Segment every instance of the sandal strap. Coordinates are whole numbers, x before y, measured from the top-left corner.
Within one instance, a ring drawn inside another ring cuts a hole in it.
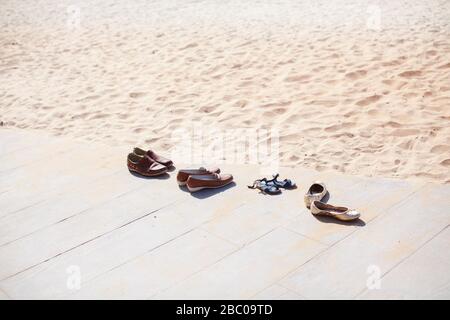
[[[296,184],[289,179],[285,179],[282,181],[277,180],[279,174],[277,173],[273,175],[273,179],[267,181],[269,182],[273,182],[274,185],[278,187],[288,187],[286,188],[292,187]],[[282,185],[284,186],[281,186]]]
[[[261,182],[263,182],[261,181],[267,182],[266,178],[261,178],[263,179],[258,179],[253,182],[253,185],[248,185],[247,187],[251,189],[260,189],[259,187]]]

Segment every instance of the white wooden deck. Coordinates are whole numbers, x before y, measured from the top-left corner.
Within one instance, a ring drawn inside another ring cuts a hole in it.
[[[46,299],[115,298],[163,299],[170,298],[279,299],[342,298],[346,299],[411,298],[450,298],[450,186],[413,181],[363,178],[298,169],[281,169],[281,175],[295,180],[300,188],[275,196],[265,196],[245,187],[260,175],[256,166],[222,166],[222,171],[234,174],[236,184],[219,192],[202,192],[192,195],[178,188],[175,180],[176,170],[163,179],[144,179],[131,175],[126,168],[127,149],[106,147],[98,144],[77,142],[28,131],[0,129],[0,299]],[[349,224],[314,218],[303,205],[303,195],[312,181],[317,179],[324,180],[330,191],[330,203],[348,205],[362,211],[362,220]]]

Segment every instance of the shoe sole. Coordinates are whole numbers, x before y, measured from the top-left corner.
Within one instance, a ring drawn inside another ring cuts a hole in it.
[[[141,176],[148,177],[153,177],[165,174],[166,172],[167,174],[167,170],[165,170],[165,171],[154,174],[144,174],[137,171],[129,168],[129,171],[137,174]]]
[[[219,186],[212,187],[208,186],[204,187],[197,187],[193,188],[186,184],[188,190],[192,193],[192,192],[196,192],[205,189],[214,189],[221,188],[233,182],[233,180],[232,180],[227,183],[223,185]]]
[[[351,221],[356,220],[361,216],[353,217],[348,219],[344,219],[339,217],[340,216],[342,217],[342,215],[336,215],[323,213],[311,213],[314,215],[318,216],[322,216],[334,218],[341,221]]]

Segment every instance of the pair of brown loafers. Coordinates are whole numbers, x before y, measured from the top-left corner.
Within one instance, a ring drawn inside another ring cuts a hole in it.
[[[133,152],[128,154],[127,161],[127,165],[129,170],[143,176],[150,177],[158,176],[166,173],[169,168],[173,166],[173,162],[170,160],[162,156],[155,153],[154,151],[150,150],[145,151],[145,150],[135,147]]]
[[[211,168],[207,169],[203,167],[198,168],[200,169],[182,169],[178,171],[177,178],[177,183],[181,186],[186,186],[190,192],[194,192],[202,190],[202,189],[219,188],[223,187],[229,184],[233,181],[233,176],[230,174],[220,174],[220,168]]]

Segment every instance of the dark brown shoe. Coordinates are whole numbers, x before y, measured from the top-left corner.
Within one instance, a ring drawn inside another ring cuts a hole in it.
[[[220,169],[218,168],[207,168],[201,167],[198,169],[180,169],[177,175],[177,181],[180,186],[182,186],[186,185],[188,178],[192,175],[205,175],[216,174],[220,173]]]
[[[194,192],[204,189],[213,188],[219,188],[223,187],[227,185],[233,181],[233,176],[230,174],[211,174],[207,175],[191,175],[188,179],[186,184],[189,191]]]
[[[142,157],[137,155],[133,153],[129,153],[127,159],[127,165],[129,170],[137,173],[143,176],[151,177],[161,175],[167,172],[167,167],[155,161],[146,155]]]
[[[133,153],[134,153],[139,156],[143,156],[146,155],[155,161],[167,167],[169,167],[173,166],[173,162],[171,160],[157,154],[154,151],[150,150],[146,151],[140,148],[136,148],[138,147],[134,148]]]

